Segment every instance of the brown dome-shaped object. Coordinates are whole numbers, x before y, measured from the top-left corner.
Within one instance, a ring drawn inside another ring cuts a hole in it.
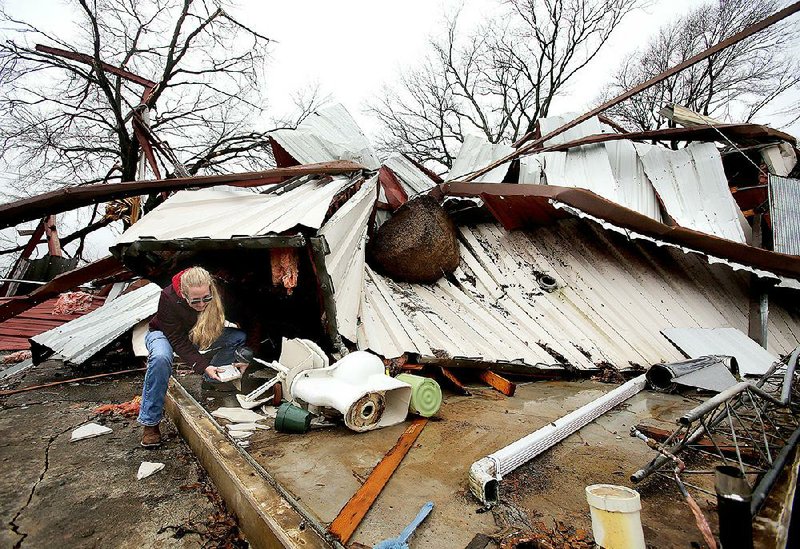
[[[426,283],[433,283],[445,274],[453,272],[459,264],[460,258],[456,227],[445,211],[436,200],[429,196],[423,195],[407,202],[395,211],[392,217],[381,226],[370,241],[367,250],[370,265],[379,272],[399,281]]]

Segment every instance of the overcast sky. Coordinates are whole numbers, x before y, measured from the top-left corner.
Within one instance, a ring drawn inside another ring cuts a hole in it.
[[[346,106],[368,134],[374,135],[377,128],[363,111],[366,103],[376,96],[384,83],[391,84],[401,69],[414,67],[424,57],[429,37],[440,33],[444,16],[462,7],[461,21],[467,27],[491,16],[498,3],[492,0],[405,0],[401,1],[371,0],[295,0],[287,2],[266,2],[262,0],[238,0],[230,12],[260,33],[273,39],[272,60],[267,70],[267,88],[271,108],[278,112],[290,108],[289,93],[314,83]],[[629,15],[623,22],[597,57],[579,75],[569,87],[570,96],[559,99],[551,110],[551,114],[586,111],[611,72],[625,55],[646,42],[659,28],[694,7],[703,4],[703,0],[653,0],[649,6]],[[11,14],[66,37],[75,28],[70,8],[64,0],[0,0]],[[102,255],[106,238],[91,245],[93,255]],[[800,125],[796,124],[789,132],[800,135]],[[763,117],[756,122],[775,123],[768,117]]]
[[[263,0],[233,0],[228,11],[257,31],[273,39],[272,59],[267,71],[266,86],[271,108],[278,113],[290,109],[290,93],[315,84],[345,105],[368,133],[374,134],[376,126],[364,113],[365,104],[379,94],[382,85],[394,82],[400,70],[418,65],[424,56],[429,38],[440,33],[444,16],[461,8],[461,21],[465,29],[493,15],[500,2],[496,0],[405,0],[401,1],[371,0],[295,0],[288,2],[267,2]],[[550,114],[585,111],[622,58],[653,35],[661,25],[668,23],[689,10],[703,4],[706,0],[649,0],[647,6],[628,15],[599,54],[569,85],[570,95],[558,99]],[[0,0],[12,14],[63,35],[73,29],[71,9],[64,0]],[[756,121],[777,125],[768,115]],[[800,134],[800,125],[787,129]]]
[[[288,108],[287,99],[291,91],[315,82],[346,106],[368,133],[375,131],[373,123],[363,112],[365,104],[380,93],[381,84],[394,82],[400,70],[418,65],[425,55],[429,37],[440,35],[445,15],[461,9],[460,22],[465,29],[492,15],[500,3],[493,0],[407,0],[400,2],[357,0],[341,0],[334,2],[311,0],[275,3],[256,0],[241,0],[235,10],[250,24],[274,40],[274,58],[269,69],[268,91],[272,105],[277,108]],[[555,106],[555,111],[584,111],[599,90],[598,83],[607,81],[607,75],[627,53],[643,42],[663,24],[696,6],[703,4],[703,0],[654,0],[649,6],[629,15],[601,52],[570,86],[571,96],[563,98]]]

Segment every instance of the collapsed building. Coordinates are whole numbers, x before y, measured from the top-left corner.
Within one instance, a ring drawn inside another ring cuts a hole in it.
[[[792,412],[793,370],[800,333],[797,293],[800,270],[795,142],[789,135],[755,125],[690,126],[627,136],[595,117],[544,143],[535,153],[501,163],[470,183],[459,180],[511,154],[515,149],[468,138],[444,181],[399,153],[379,163],[362,132],[341,105],[317,111],[299,128],[269,135],[282,181],[274,184],[272,172],[162,182],[180,189],[123,233],[111,250],[113,257],[56,278],[30,294],[0,304],[5,319],[24,309],[87,280],[137,277],[153,282],[119,295],[128,283],[118,281],[106,304],[73,321],[30,338],[34,362],[55,355],[79,365],[131,330],[139,337],[158,300],[158,289],[179,269],[202,263],[236,291],[248,316],[248,338],[259,357],[277,359],[287,338],[311,340],[336,359],[358,349],[379,355],[390,370],[436,376],[450,392],[436,422],[429,423],[390,484],[364,522],[341,524],[352,493],[395,441],[401,426],[354,435],[336,429],[311,432],[301,437],[260,430],[237,449],[275,491],[255,506],[290,509],[270,535],[286,544],[337,545],[353,540],[371,544],[402,527],[424,500],[438,505],[419,537],[420,543],[462,546],[500,524],[514,528],[494,537],[509,546],[522,546],[520,519],[509,520],[508,509],[537,507],[562,522],[585,506],[583,486],[597,482],[620,482],[619,468],[640,481],[659,474],[672,478],[672,467],[626,432],[633,425],[650,440],[660,432],[660,457],[705,450],[696,467],[709,470],[709,439],[725,464],[735,446],[736,464],[752,482],[774,477],[792,457],[777,458],[779,450],[796,444],[797,419]],[[695,521],[676,489],[643,490],[645,533],[667,546],[701,538],[702,528],[688,532],[684,525]],[[654,365],[682,364],[687,358],[704,360],[705,380],[674,375],[675,384],[732,395],[697,413],[693,397],[644,393],[644,371]],[[720,402],[726,411],[737,398],[759,415],[758,427],[737,416],[729,431],[718,435]],[[202,409],[202,395],[185,379],[171,388],[172,413],[181,418],[180,402]],[[716,530],[708,473],[690,483]],[[551,447],[588,424],[581,432],[588,453]],[[477,380],[512,398],[466,397]],[[493,514],[471,516],[478,502],[463,495],[468,488]],[[562,118],[540,120],[542,136],[565,123]],[[626,383],[611,393],[589,378]],[[551,460],[513,471],[547,450]],[[669,149],[652,142],[685,140],[686,148]],[[657,520],[666,504],[676,520]],[[611,435],[590,432],[599,421]],[[667,427],[682,417],[691,417],[676,430]],[[613,408],[625,401],[638,413]],[[572,458],[578,470],[564,474]],[[200,445],[203,435],[186,435]],[[722,355],[726,361],[701,358]]]

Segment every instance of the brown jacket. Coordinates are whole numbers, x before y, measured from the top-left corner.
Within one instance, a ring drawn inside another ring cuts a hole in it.
[[[189,338],[189,333],[196,323],[198,312],[190,307],[186,301],[176,293],[175,288],[171,285],[162,290],[156,315],[152,318],[149,324],[150,331],[162,331],[175,351],[184,363],[191,366],[196,373],[202,373],[209,364],[210,356],[201,354],[196,346]]]

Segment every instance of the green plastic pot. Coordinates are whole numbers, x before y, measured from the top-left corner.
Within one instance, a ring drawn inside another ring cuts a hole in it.
[[[442,393],[439,384],[434,380],[426,377],[409,374],[400,374],[395,378],[412,386],[412,396],[409,406],[409,410],[413,413],[425,417],[432,417],[439,411],[442,401]]]
[[[312,417],[311,413],[288,402],[284,402],[278,408],[274,424],[276,431],[287,433],[306,433],[310,428],[310,424]]]

